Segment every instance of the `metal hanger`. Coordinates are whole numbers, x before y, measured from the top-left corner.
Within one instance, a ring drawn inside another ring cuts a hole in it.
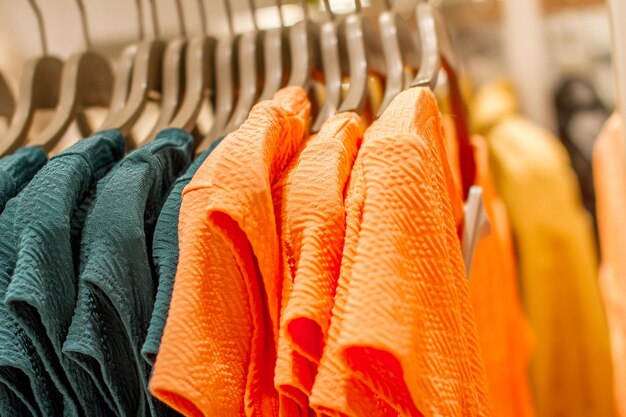
[[[34,118],[35,112],[40,109],[50,109],[55,108],[59,100],[61,74],[63,65],[61,60],[53,56],[48,55],[48,50],[43,17],[40,9],[34,0],[28,1],[37,19],[43,56],[28,60],[23,69],[19,89],[16,108],[7,132],[0,140],[0,157],[11,153],[23,145],[26,139]]]
[[[8,85],[7,81],[1,73],[0,75],[0,117],[10,120],[13,116],[15,109],[15,100],[12,92]]]
[[[277,10],[280,24],[280,28],[272,28],[260,32],[259,35],[262,40],[263,47],[264,77],[263,87],[258,100],[261,101],[271,99],[277,91],[281,88],[285,71],[285,53],[287,51],[283,44],[284,20],[281,6],[278,0],[275,3]],[[248,0],[253,4],[255,0]]]
[[[82,0],[77,0],[77,5],[80,13],[83,36],[86,50],[72,55],[64,65],[61,78],[61,89],[59,103],[52,120],[40,134],[36,135],[30,144],[43,147],[46,151],[51,151],[62,138],[71,124],[84,109],[93,106],[104,107],[110,104],[113,81],[112,69],[108,60],[103,56],[91,50],[92,48],[87,18],[84,5]],[[80,132],[87,136],[93,132]]]
[[[114,74],[114,82],[111,102],[109,108],[109,114],[116,114],[122,111],[126,104],[136,54],[138,49],[138,44],[133,44],[125,48],[121,55]],[[135,0],[138,28],[138,42],[145,41],[145,31],[143,15],[143,7],[142,0]]]
[[[310,82],[313,69],[316,65],[320,67],[318,55],[315,46],[315,41],[319,39],[319,30],[317,26],[310,17],[307,5],[305,0],[300,0],[299,3],[303,13],[303,19],[293,25],[289,28],[290,66],[289,71],[290,75],[286,85],[293,86],[299,86],[307,90],[310,88]],[[280,4],[282,8],[282,0]]]
[[[320,25],[318,43],[320,47],[322,68],[323,68],[325,90],[326,90],[324,102],[317,115],[312,127],[312,132],[318,132],[323,124],[329,117],[337,112],[341,100],[342,72],[339,51],[339,41],[337,33],[337,27],[334,14],[330,6],[329,0],[324,0],[324,5],[328,20]]]
[[[416,9],[419,33],[422,44],[422,62],[418,73],[411,86],[416,87],[425,86],[435,90],[440,70],[444,69],[447,75],[450,94],[450,99],[457,133],[459,150],[464,198],[468,197],[470,188],[474,183],[476,172],[476,168],[473,149],[470,142],[467,121],[467,117],[458,79],[459,64],[453,47],[451,37],[438,11],[431,5],[425,2],[418,5]]]
[[[624,27],[624,22],[626,22],[626,4],[620,0],[609,0],[609,5],[612,33],[612,54],[614,65],[615,82],[617,93],[617,103],[622,119],[622,123],[626,123],[626,33]],[[623,139],[626,141],[626,135]]]
[[[153,128],[140,144],[141,145],[151,140],[174,119],[183,99],[185,79],[185,60],[187,44],[187,33],[181,0],[175,0],[175,3],[179,25],[180,37],[172,40],[168,41],[164,54],[164,60],[162,76],[162,86],[163,91],[161,101],[161,109],[157,120]]]
[[[258,47],[259,32],[256,20],[256,9],[253,0],[249,0],[249,8],[252,16],[253,26],[253,30],[239,35],[237,41],[236,72],[239,76],[238,85],[239,92],[237,102],[230,119],[225,128],[225,133],[233,131],[240,127],[247,117],[254,104],[256,103],[259,92],[258,85],[258,71],[262,63],[261,48]]]
[[[340,42],[341,50],[346,52],[341,54],[348,59],[350,83],[347,93],[338,110],[340,112],[354,111],[360,114],[363,111],[368,91],[368,72],[371,65],[377,63],[368,58],[368,54],[373,51],[376,40],[376,38],[372,32],[373,28],[371,24],[362,14],[362,6],[360,0],[355,0],[355,12],[347,16],[342,24]],[[384,71],[385,65],[377,65],[379,72]]]
[[[228,33],[226,36],[220,37],[215,48],[215,83],[216,87],[214,104],[215,114],[213,124],[198,147],[197,152],[202,152],[210,147],[212,143],[226,133],[226,126],[233,111],[233,105],[235,98],[235,88],[233,76],[235,63],[234,59],[238,52],[238,42],[233,30],[233,17],[228,0],[224,0],[227,17],[227,25]]]
[[[155,0],[151,0],[153,25],[155,37],[153,40],[143,41],[138,45],[133,64],[131,85],[128,97],[122,109],[111,109],[100,129],[117,129],[127,137],[127,146],[132,149],[138,145],[130,136],[132,128],[141,115],[146,106],[151,92],[160,94],[162,90],[162,73],[165,44],[159,37],[158,19]]]
[[[378,22],[382,45],[382,53],[384,54],[386,66],[385,77],[386,78],[383,98],[377,113],[378,118],[398,94],[406,88],[407,78],[405,71],[405,66],[416,69],[418,69],[420,64],[420,51],[418,45],[415,44],[410,28],[404,19],[393,11],[393,7],[392,0],[385,0],[385,9],[379,16]]]
[[[203,33],[192,38],[189,42],[186,55],[186,74],[184,98],[179,110],[169,126],[183,129],[190,132],[193,130],[196,125],[198,116],[207,95],[216,87],[214,66],[216,50],[216,39],[206,35],[206,27]],[[204,21],[206,18],[201,0],[198,0],[198,7]],[[220,45],[224,41],[228,46],[233,43],[220,40]],[[232,71],[232,67],[227,70]]]

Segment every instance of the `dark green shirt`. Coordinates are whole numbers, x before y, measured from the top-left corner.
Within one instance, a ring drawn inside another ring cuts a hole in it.
[[[21,191],[38,171],[44,166],[47,161],[47,155],[42,149],[34,147],[29,147],[18,150],[12,155],[4,157],[0,159],[0,213],[2,213],[7,202]],[[23,402],[17,394],[4,384],[0,384],[0,408],[2,417],[16,417],[30,415],[37,415],[35,410],[29,410],[29,404]]]
[[[42,416],[110,415],[109,409],[86,372],[63,357],[61,348],[69,327],[75,306],[77,281],[75,263],[78,231],[72,230],[81,225],[72,219],[92,187],[122,156],[124,151],[124,139],[118,131],[106,131],[80,141],[61,154],[51,159],[16,197],[10,200],[0,218],[0,228],[3,238],[0,250],[0,295],[4,301],[0,311],[0,375],[14,392],[18,392],[25,404],[37,403]]]
[[[150,396],[147,387],[150,369],[141,356],[141,347],[146,334],[153,307],[156,288],[154,280],[151,249],[154,230],[159,213],[175,179],[185,171],[191,162],[193,141],[190,135],[180,129],[169,129],[159,133],[156,140],[131,153],[108,175],[98,183],[95,200],[87,215],[82,238],[78,298],[74,315],[63,351],[92,374],[102,390],[107,390],[119,416],[159,416],[174,412]]]
[[[21,148],[13,154],[0,159],[0,213],[2,212],[8,200],[12,198],[19,193],[22,189],[32,178],[47,162],[47,155],[41,148],[35,147]]]
[[[142,349],[142,355],[149,364],[153,365],[157,354],[169,309],[178,260],[178,222],[183,190],[210,153],[223,139],[219,139],[206,151],[199,155],[184,175],[177,179],[163,207],[156,226],[153,244],[153,260],[158,281],[158,288],[151,320],[146,339]]]

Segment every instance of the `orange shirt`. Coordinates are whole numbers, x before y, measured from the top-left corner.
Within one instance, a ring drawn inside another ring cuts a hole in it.
[[[278,92],[273,100],[260,103],[254,107],[245,123],[219,145],[201,167],[184,191],[179,222],[180,255],[170,309],[159,353],[155,363],[150,389],[155,396],[187,416],[262,417],[278,415],[277,395],[273,383],[279,304],[282,283],[279,248],[271,188],[302,142],[309,119],[310,104],[304,91],[299,88],[287,88]]]
[[[596,188],[596,199],[601,251],[600,283],[608,318],[613,359],[616,401],[619,416],[626,417],[626,359],[624,347],[626,346],[626,168],[623,124],[618,115],[614,115],[608,122],[595,143],[593,165]]]
[[[353,170],[346,202],[347,229],[342,263],[328,339],[314,384],[310,402],[314,409],[323,415],[375,416],[399,414],[417,416],[490,416],[481,360],[454,215],[462,217],[462,201],[455,188],[444,147],[440,114],[435,98],[428,89],[415,88],[401,93],[367,131]]]
[[[281,237],[282,262],[284,274],[281,323],[275,381],[276,388],[285,396],[294,401],[300,409],[308,408],[308,399],[327,335],[335,290],[338,278],[345,233],[344,191],[363,135],[363,127],[360,117],[353,113],[344,113],[333,116],[326,121],[317,135],[310,138],[298,156],[293,159],[274,188],[274,204],[280,216],[278,223]]]
[[[517,278],[515,257],[510,228],[504,204],[497,195],[490,175],[487,143],[484,137],[474,136],[472,140],[477,168],[477,185],[482,186],[484,207],[492,226],[490,234],[479,241],[475,249],[470,275],[470,293],[475,315],[479,339],[483,355],[491,399],[494,407],[494,415],[501,417],[531,417],[535,415],[532,403],[528,372],[532,350],[532,333],[523,312],[517,288]]]

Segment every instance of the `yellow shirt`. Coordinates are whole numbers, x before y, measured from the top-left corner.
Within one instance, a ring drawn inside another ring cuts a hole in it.
[[[494,178],[498,192],[507,208],[517,245],[522,295],[527,315],[536,337],[535,351],[531,363],[531,378],[538,417],[609,417],[615,415],[612,392],[612,369],[607,326],[597,281],[597,265],[590,220],[585,213],[566,151],[550,133],[517,116],[505,116],[489,131],[488,140]]]

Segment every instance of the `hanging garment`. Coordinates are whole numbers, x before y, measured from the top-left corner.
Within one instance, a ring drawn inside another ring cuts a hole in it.
[[[169,314],[149,388],[156,397],[188,416],[277,416],[277,393],[273,385],[282,277],[280,271],[279,244],[270,189],[302,143],[309,120],[310,104],[302,88],[290,87],[279,91],[273,99],[256,105],[243,125],[225,138],[200,168],[184,191],[179,223],[180,256]]]
[[[624,349],[626,345],[626,293],[626,226],[624,214],[626,213],[626,169],[623,124],[618,115],[614,115],[609,120],[597,139],[594,149],[593,164],[596,186],[596,196],[601,255],[600,282],[609,324],[614,368],[614,389],[619,417],[626,417],[626,360]]]
[[[488,386],[495,416],[506,417],[531,417],[535,415],[532,400],[528,371],[534,341],[531,329],[523,312],[517,286],[516,261],[509,222],[504,204],[496,193],[492,180],[486,139],[480,136],[474,136],[472,140],[477,168],[477,185],[482,186],[484,207],[491,222],[491,233],[479,240],[476,246],[469,277],[470,294],[486,371]]]
[[[89,409],[91,415],[111,415],[109,409],[99,396],[87,373],[78,366],[73,366],[60,351],[69,326],[75,303],[77,248],[80,238],[81,221],[72,218],[93,185],[123,156],[124,140],[118,131],[106,131],[83,140],[49,161],[20,193],[8,202],[0,218],[0,231],[3,238],[0,242],[0,296],[5,303],[0,303],[0,363],[3,381],[35,410],[35,402],[41,411],[34,415],[51,416],[85,415]]]
[[[0,213],[2,212],[8,200],[12,198],[20,192],[28,183],[32,178],[46,163],[48,159],[46,154],[41,148],[35,147],[21,148],[13,154],[0,159]]]
[[[275,380],[275,386],[281,394],[281,415],[291,416],[305,415],[308,408],[308,399],[327,335],[340,266],[345,233],[344,191],[363,135],[363,125],[359,116],[353,113],[343,113],[331,117],[323,124],[319,133],[309,139],[298,155],[294,157],[280,179],[273,188],[274,206],[276,210],[281,247],[283,276],[281,322]]]
[[[398,417],[398,412],[383,400],[366,385],[359,380],[351,377],[351,373],[344,362],[336,342],[339,335],[342,316],[347,301],[350,269],[356,253],[361,216],[361,207],[364,196],[364,190],[361,172],[361,161],[357,155],[349,181],[345,200],[346,222],[346,231],[339,278],[337,284],[328,336],[313,385],[309,403],[311,408],[317,411],[316,415],[327,416],[365,416]]]
[[[12,155],[0,159],[0,213],[2,213],[7,202],[21,191],[29,182],[32,178],[46,163],[48,158],[44,151],[39,148],[33,147],[19,149]],[[0,383],[0,410],[9,417],[18,417],[28,415],[38,415],[35,409],[29,409],[29,405],[34,405],[34,402],[25,403],[19,396],[2,383]]]
[[[155,140],[129,154],[106,176],[98,182],[96,195],[86,217],[80,249],[80,274],[76,306],[67,338],[63,347],[63,352],[92,375],[102,394],[113,402],[116,413],[121,416],[160,416],[169,414],[167,407],[152,398],[146,389],[150,370],[141,356],[141,349],[150,319],[156,290],[152,275],[151,255],[147,248],[151,248],[154,229],[160,210],[175,179],[186,170],[191,161],[193,140],[189,134],[179,129],[167,129],[158,134]]]
[[[212,144],[210,148],[199,155],[184,174],[176,180],[158,218],[154,233],[152,248],[152,256],[156,275],[158,279],[158,287],[151,319],[146,338],[142,348],[142,354],[148,365],[153,366],[157,355],[164,327],[166,322],[169,309],[179,255],[178,232],[179,215],[182,199],[183,190],[212,151],[221,142],[222,137]]]
[[[577,175],[583,203],[595,222],[596,218],[595,195],[592,162],[592,153],[596,136],[610,115],[610,113],[601,100],[591,81],[585,77],[575,76],[567,76],[560,81],[555,93],[555,105],[557,113],[558,129],[558,135],[569,154],[572,166]]]
[[[597,282],[597,267],[590,220],[583,208],[575,177],[572,171],[566,151],[553,135],[518,117],[506,117],[489,132],[488,139],[494,175],[499,195],[506,204],[517,243],[521,285],[525,308],[536,338],[536,346],[531,364],[531,377],[538,417],[572,416],[609,417],[615,414],[612,396],[612,369],[607,326]]]
[[[311,406],[319,413],[355,416],[392,415],[434,416],[439,415],[490,416],[483,371],[454,213],[462,217],[462,201],[454,185],[443,143],[441,119],[435,97],[428,89],[416,88],[401,93],[378,120],[366,131],[364,141],[354,166],[346,199],[347,229],[341,269],[329,334],[310,399]]]

